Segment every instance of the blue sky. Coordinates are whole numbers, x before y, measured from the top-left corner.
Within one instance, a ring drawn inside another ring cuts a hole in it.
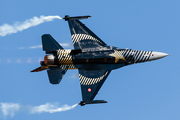
[[[60,43],[72,44],[68,23],[63,20],[55,19],[51,22],[47,22],[14,34],[4,36],[0,36],[0,65],[1,69],[0,78],[0,103],[21,105],[21,109],[15,112],[14,116],[10,114],[6,116],[0,110],[0,119],[18,119],[35,120],[64,119],[68,120],[77,119],[79,120],[84,119],[88,120],[97,119],[109,120],[110,119],[135,120],[167,120],[171,119],[176,120],[180,120],[180,101],[179,56],[180,34],[179,36],[180,22],[180,9],[178,0],[140,0],[132,1],[118,0],[104,1],[90,0],[92,1],[78,0],[75,1],[71,0],[66,1],[56,0],[35,0],[27,1],[19,0],[13,1],[8,0],[4,1],[0,1],[0,27],[6,23],[12,25],[16,22],[22,22],[35,16],[39,17],[42,15],[46,16],[53,15],[58,15],[63,18],[66,15],[74,16],[78,15],[92,15],[91,19],[81,20],[106,43],[110,45],[122,48],[129,48],[137,50],[151,50],[173,54],[160,60],[133,65],[112,71],[104,84],[95,99],[99,100],[104,99],[110,103],[105,104],[78,106],[68,111],[52,113],[45,112],[33,114],[29,112],[30,108],[37,106],[44,105],[48,103],[60,107],[66,104],[71,106],[81,101],[81,93],[78,75],[78,71],[74,70],[68,71],[59,85],[50,85],[46,71],[35,73],[30,73],[31,70],[40,66],[38,60],[43,59],[45,52],[40,48],[29,49],[31,47],[41,45],[41,35],[46,34],[50,34]],[[73,47],[64,47],[68,49]],[[22,47],[25,49],[20,49]]]

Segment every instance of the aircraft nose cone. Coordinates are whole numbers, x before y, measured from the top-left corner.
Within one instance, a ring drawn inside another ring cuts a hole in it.
[[[168,54],[160,52],[155,52],[153,51],[149,59],[149,61],[154,60],[156,60],[167,56]]]

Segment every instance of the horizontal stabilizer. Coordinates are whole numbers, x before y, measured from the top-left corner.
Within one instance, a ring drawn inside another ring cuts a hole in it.
[[[70,17],[67,15],[62,19],[65,19],[65,21],[73,19],[85,19],[90,17],[92,16],[87,15],[89,16],[82,16]]]
[[[79,104],[79,105],[84,106],[86,104],[92,104],[105,103],[109,103],[107,101],[103,100],[94,100],[92,101],[86,101],[88,102],[81,101]]]
[[[43,35],[42,36],[42,42],[43,50],[47,52],[45,53],[51,53],[60,49],[63,49],[62,45],[61,47],[60,44],[49,34],[45,34]]]
[[[48,75],[50,83],[53,84],[59,84],[65,73],[66,73],[67,69],[63,69],[59,68],[57,69],[53,69],[47,70]]]
[[[48,66],[43,66],[39,67],[31,71],[32,72],[37,72],[42,71],[48,69]]]

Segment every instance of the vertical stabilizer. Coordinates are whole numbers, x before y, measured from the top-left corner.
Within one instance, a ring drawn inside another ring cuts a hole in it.
[[[60,44],[49,34],[45,34],[43,35],[42,36],[42,42],[43,50],[47,52],[45,53],[51,53],[60,49],[63,49],[62,45],[61,47]]]

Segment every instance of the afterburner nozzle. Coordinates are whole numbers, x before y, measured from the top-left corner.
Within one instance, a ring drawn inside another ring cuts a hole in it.
[[[46,55],[44,58],[44,63],[47,65],[53,65],[55,61],[55,56],[53,55]]]

